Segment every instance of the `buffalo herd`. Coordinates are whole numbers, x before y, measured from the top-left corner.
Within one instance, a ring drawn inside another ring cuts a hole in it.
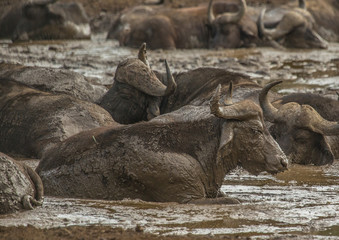
[[[282,81],[272,82],[263,86],[251,80],[249,76],[219,68],[203,67],[179,73],[172,73],[169,63],[163,58],[164,72],[151,70],[145,46],[152,48],[231,48],[257,46],[269,44],[286,48],[327,48],[328,42],[316,31],[320,28],[313,8],[309,11],[304,0],[298,0],[298,6],[290,4],[269,9],[248,6],[245,0],[211,1],[195,7],[170,8],[161,1],[156,4],[148,4],[127,8],[116,16],[106,38],[116,38],[121,46],[139,47],[138,55],[121,61],[116,68],[113,85],[108,90],[103,86],[90,84],[88,79],[80,74],[65,70],[0,63],[0,215],[43,205],[44,194],[51,196],[119,200],[126,198],[139,199],[146,201],[206,204],[230,204],[241,203],[238,199],[227,198],[220,190],[225,175],[238,166],[255,175],[264,172],[275,174],[287,170],[290,164],[310,164],[318,166],[333,163],[339,156],[339,101],[315,94],[292,94],[284,96],[270,90]],[[27,2],[6,8],[0,17],[0,37],[20,41],[48,39],[78,39],[91,38],[89,19],[80,3],[63,3],[51,0]],[[35,170],[22,162],[22,158],[39,158],[39,164]]]

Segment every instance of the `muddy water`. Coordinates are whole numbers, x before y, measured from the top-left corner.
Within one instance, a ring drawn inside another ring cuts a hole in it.
[[[249,236],[260,239],[276,236],[291,237],[295,236],[299,239],[339,239],[339,164],[338,160],[331,166],[320,167],[308,166],[292,166],[289,171],[274,176],[268,175],[252,176],[239,169],[226,176],[222,191],[229,196],[238,198],[242,201],[242,205],[182,205],[174,203],[148,203],[136,200],[112,201],[104,201],[77,199],[63,199],[46,197],[44,205],[32,211],[8,215],[0,216],[0,226],[32,225],[43,228],[74,225],[108,225],[113,227],[134,228],[139,224],[148,232],[167,235],[204,234],[214,235],[223,234]],[[262,84],[274,80],[285,80],[279,91],[285,93],[300,91],[305,92],[309,91],[332,94],[339,90],[339,44],[330,44],[329,50],[293,50],[285,51],[263,48],[228,50],[196,50],[148,51],[150,63],[153,69],[164,71],[163,59],[167,59],[173,71],[178,72],[204,66],[219,67],[248,74],[255,80]],[[6,41],[0,42],[0,60],[32,66],[39,66],[69,69],[83,74],[94,79],[100,84],[111,85],[117,64],[126,57],[136,56],[137,50],[119,47],[116,41],[105,41],[103,35],[97,35],[90,41],[74,41],[38,42],[26,44],[12,44]]]
[[[243,203],[239,205],[182,205],[175,203],[150,203],[137,200],[107,201],[76,199],[65,199],[46,197],[44,205],[34,210],[0,217],[0,226],[8,226],[31,225],[42,228],[76,225],[106,225],[133,229],[138,225],[144,228],[145,232],[167,235],[206,234],[210,235],[227,234],[231,235],[250,236],[254,239],[263,239],[275,236],[292,237],[296,236],[300,239],[339,239],[339,164],[337,161],[334,165],[325,167],[303,166],[292,166],[289,171],[274,176],[262,174],[258,176],[249,175],[241,169],[237,169],[227,176],[221,190],[229,196],[239,198]]]

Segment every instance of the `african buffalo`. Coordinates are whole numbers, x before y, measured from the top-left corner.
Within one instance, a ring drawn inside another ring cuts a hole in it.
[[[322,37],[328,41],[339,42],[339,25],[337,24],[339,20],[339,1],[335,0],[324,0],[320,1],[314,0],[307,0],[307,8],[313,16],[316,21],[318,27],[317,31]]]
[[[150,121],[117,127],[103,127],[79,133],[56,145],[48,151],[39,164],[37,170],[45,186],[46,195],[119,200],[124,198],[141,199],[147,201],[190,203],[237,203],[238,201],[227,198],[217,198],[225,175],[237,166],[241,166],[253,174],[258,174],[263,171],[271,173],[277,173],[286,169],[287,165],[287,159],[264,125],[261,107],[249,100],[241,101],[233,104],[230,96],[225,100],[226,106],[220,104],[221,87],[219,86],[211,101],[211,106],[186,106],[174,112],[157,117]]]
[[[75,2],[69,3],[60,3],[55,0],[49,0],[47,1],[39,0],[16,5],[15,4],[3,14],[0,20],[0,38],[10,38],[14,41],[41,40],[42,39],[89,39],[91,31],[90,32],[89,20],[81,4]]]
[[[45,150],[52,145],[63,140],[68,137],[81,131],[90,129],[115,123],[108,112],[103,109],[99,106],[90,102],[82,101],[70,96],[62,94],[55,94],[44,92],[30,88],[25,85],[12,80],[3,78],[0,82],[0,152],[8,153],[30,157],[40,157]]]
[[[215,3],[211,0],[209,6],[205,5],[201,5],[194,7],[175,9],[162,6],[139,6],[128,9],[121,14],[113,24],[107,36],[108,39],[117,39],[121,46],[139,47],[144,41],[152,49],[161,48],[165,49],[178,48],[216,48],[220,47],[231,48],[240,47],[251,44],[253,40],[257,40],[257,27],[255,23],[246,13],[246,4],[245,0],[238,0],[238,6],[224,2]],[[228,12],[235,9],[239,10],[235,12]]]
[[[15,160],[8,156],[0,152],[0,214],[11,213],[23,209],[28,210],[33,209],[33,207],[42,205],[43,201],[43,187],[42,182],[38,174],[32,169],[28,166]]]
[[[132,58],[122,61],[118,66],[115,74],[113,86],[110,89],[103,97],[100,103],[100,105],[110,113],[115,121],[124,124],[133,123],[144,120],[148,120],[160,114],[159,105],[160,97],[166,96],[171,94],[175,91],[176,86],[167,63],[165,60],[166,74],[167,77],[166,82],[167,86],[162,83],[151,69],[149,66],[146,53],[146,44],[144,43],[140,48],[138,58]]]
[[[95,83],[90,79],[78,73],[64,69],[30,66],[25,66],[17,64],[4,63],[0,63],[0,78],[9,78],[22,83],[39,90],[54,93],[64,93],[86,101],[94,102],[98,102],[107,91],[106,87]]]
[[[268,91],[274,86],[282,82],[280,81],[269,84],[265,87],[262,90],[259,97],[260,104],[263,110],[265,118],[274,124],[270,128],[270,132],[279,144],[291,162],[301,164],[307,164],[322,165],[332,163],[334,158],[338,158],[338,143],[339,128],[338,117],[335,122],[324,119],[314,108],[309,105],[300,104],[296,102],[289,102],[279,101],[280,107],[276,109],[266,97]]]
[[[314,19],[310,12],[306,10],[306,8],[304,0],[299,0],[299,7],[291,8],[283,8],[273,9],[270,13],[270,18],[265,20],[264,16],[266,8],[261,11],[258,22],[259,28],[259,32],[265,37],[269,38],[269,40],[277,41],[280,44],[286,47],[295,48],[327,48],[328,44],[316,31],[316,24]]]

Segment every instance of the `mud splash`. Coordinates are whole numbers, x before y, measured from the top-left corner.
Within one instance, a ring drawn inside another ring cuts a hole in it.
[[[257,176],[250,175],[241,169],[237,169],[227,176],[221,190],[229,196],[239,198],[243,203],[239,205],[200,205],[169,203],[153,203],[136,200],[110,201],[78,199],[65,199],[46,197],[44,206],[31,211],[2,216],[0,216],[0,226],[21,226],[29,224],[39,228],[63,227],[76,225],[81,226],[98,225],[133,229],[138,225],[144,228],[145,232],[164,235],[216,235],[223,234],[238,236],[249,236],[253,239],[263,239],[271,237],[279,237],[298,236],[302,239],[336,239],[339,235],[338,229],[339,221],[339,165],[337,161],[334,165],[325,167],[303,166],[293,165],[289,171],[273,176],[264,174]]]

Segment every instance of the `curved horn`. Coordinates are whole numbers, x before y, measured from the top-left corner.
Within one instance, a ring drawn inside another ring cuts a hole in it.
[[[210,101],[210,109],[211,113],[218,117],[222,117],[219,101],[221,97],[221,84],[219,84],[216,89],[215,92]]]
[[[267,94],[270,89],[275,86],[281,83],[283,81],[277,81],[266,85],[261,91],[259,97],[259,102],[264,114],[265,118],[267,118],[268,121],[273,122],[278,118],[278,114],[277,116],[278,111],[269,101],[267,97]]]
[[[246,1],[244,0],[240,0],[239,11],[235,13],[231,13],[227,12],[222,14],[219,16],[218,17],[218,21],[225,23],[238,23],[244,15],[246,13],[247,9]]]
[[[245,100],[231,105],[225,106],[220,106],[219,102],[221,97],[221,85],[219,84],[210,102],[210,109],[211,113],[220,118],[227,119],[240,120],[244,120],[256,117],[261,114],[260,109],[254,102],[253,102],[249,100]],[[230,82],[228,93],[232,93],[233,86],[232,82]],[[225,98],[230,99],[230,95]]]
[[[266,8],[263,8],[261,12],[260,11],[259,20],[258,26],[259,24],[259,30],[261,34],[263,37],[270,36],[269,31],[265,29],[264,22],[264,15],[266,11]]]
[[[339,135],[339,123],[337,122],[329,121],[325,119],[312,107],[308,105],[301,105],[301,112],[299,116],[298,115],[299,120],[298,122],[301,126],[305,126],[309,127],[312,131],[325,135]]]
[[[176,89],[177,85],[171,73],[170,69],[168,65],[167,60],[165,60],[166,71],[167,77],[167,87],[165,92],[165,96],[167,96],[173,94]]]
[[[210,0],[208,7],[208,21],[210,24],[215,20],[215,16],[213,12],[213,8],[212,6],[213,0]]]
[[[338,122],[334,122],[328,121],[324,119],[323,120],[318,122],[314,124],[313,125],[314,128],[318,130],[325,135],[329,136],[334,135],[339,135],[339,124]]]
[[[147,61],[147,56],[146,43],[144,43],[146,42],[142,43],[139,49],[138,55],[138,59],[142,61],[146,65],[149,67],[150,67],[149,64],[148,59]]]

